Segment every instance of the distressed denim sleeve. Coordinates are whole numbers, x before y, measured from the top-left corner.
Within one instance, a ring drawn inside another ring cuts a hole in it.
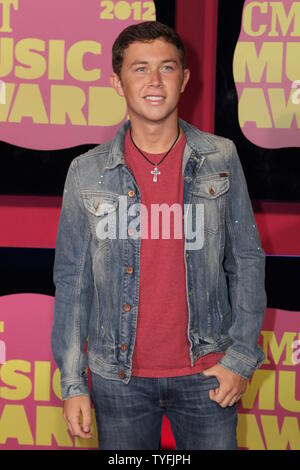
[[[54,317],[51,335],[51,344],[53,356],[61,374],[61,391],[63,400],[73,396],[82,395],[89,395],[87,373],[86,369],[87,365],[84,349],[88,333],[89,318],[93,292],[92,265],[90,254],[90,232],[87,218],[83,205],[79,190],[76,158],[70,165],[65,182],[62,205],[57,235],[53,277],[55,286]]]
[[[232,315],[232,323],[229,334],[233,342],[219,362],[219,364],[233,371],[249,380],[254,370],[261,366],[265,359],[264,352],[257,343],[264,317],[267,304],[267,300],[265,288],[265,254],[262,248],[256,224],[245,178],[241,163],[234,143],[230,141],[232,156],[230,174],[230,187],[227,195],[225,228],[226,232],[225,247],[225,253],[223,265],[228,281],[229,296]]]

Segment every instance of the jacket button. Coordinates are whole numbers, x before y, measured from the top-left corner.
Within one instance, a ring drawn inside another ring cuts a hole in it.
[[[132,274],[133,270],[133,267],[132,266],[128,266],[126,267],[126,271],[128,274]]]
[[[126,344],[122,344],[121,346],[121,350],[124,351],[126,351],[128,347]]]
[[[215,193],[215,191],[213,187],[211,186],[209,189],[209,193],[212,195],[216,194]]]
[[[130,304],[127,303],[123,305],[123,309],[125,312],[129,312],[131,309],[131,308]]]
[[[119,373],[119,376],[122,380],[124,378],[125,374],[123,370],[122,369]]]
[[[128,192],[128,196],[130,197],[134,197],[135,193],[136,192],[132,189],[131,188]]]

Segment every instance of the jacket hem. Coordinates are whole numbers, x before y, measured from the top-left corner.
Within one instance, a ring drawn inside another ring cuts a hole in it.
[[[110,364],[104,361],[98,356],[98,357],[93,353],[89,352],[88,355],[88,362],[90,370],[94,373],[99,375],[103,378],[111,380],[123,381],[124,383],[128,384],[131,378],[132,374],[132,367],[127,364]],[[225,352],[228,347],[232,344],[232,340],[229,338],[225,338],[211,344],[202,345],[198,345],[194,347],[193,355],[194,363],[200,358],[210,353],[214,353]],[[122,373],[123,378],[122,379],[120,373]]]

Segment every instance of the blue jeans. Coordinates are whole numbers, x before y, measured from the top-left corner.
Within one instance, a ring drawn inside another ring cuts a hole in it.
[[[149,378],[132,376],[128,384],[116,380],[106,379],[97,374],[91,372],[91,397],[94,405],[98,434],[98,450],[159,450],[162,420],[164,413],[169,419],[176,444],[176,450],[196,450],[200,449],[237,450],[236,428],[237,424],[237,403],[230,407],[223,408],[217,403],[209,399],[209,390],[218,388],[219,383],[216,377],[207,377],[202,373],[184,376],[160,378]]]

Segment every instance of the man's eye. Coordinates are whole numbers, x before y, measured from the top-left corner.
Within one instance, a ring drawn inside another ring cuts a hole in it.
[[[145,67],[139,67],[135,70],[137,71],[141,71],[140,70],[144,71],[145,69]]]
[[[166,65],[162,68],[164,68],[168,70],[173,70],[173,67],[171,66]]]

